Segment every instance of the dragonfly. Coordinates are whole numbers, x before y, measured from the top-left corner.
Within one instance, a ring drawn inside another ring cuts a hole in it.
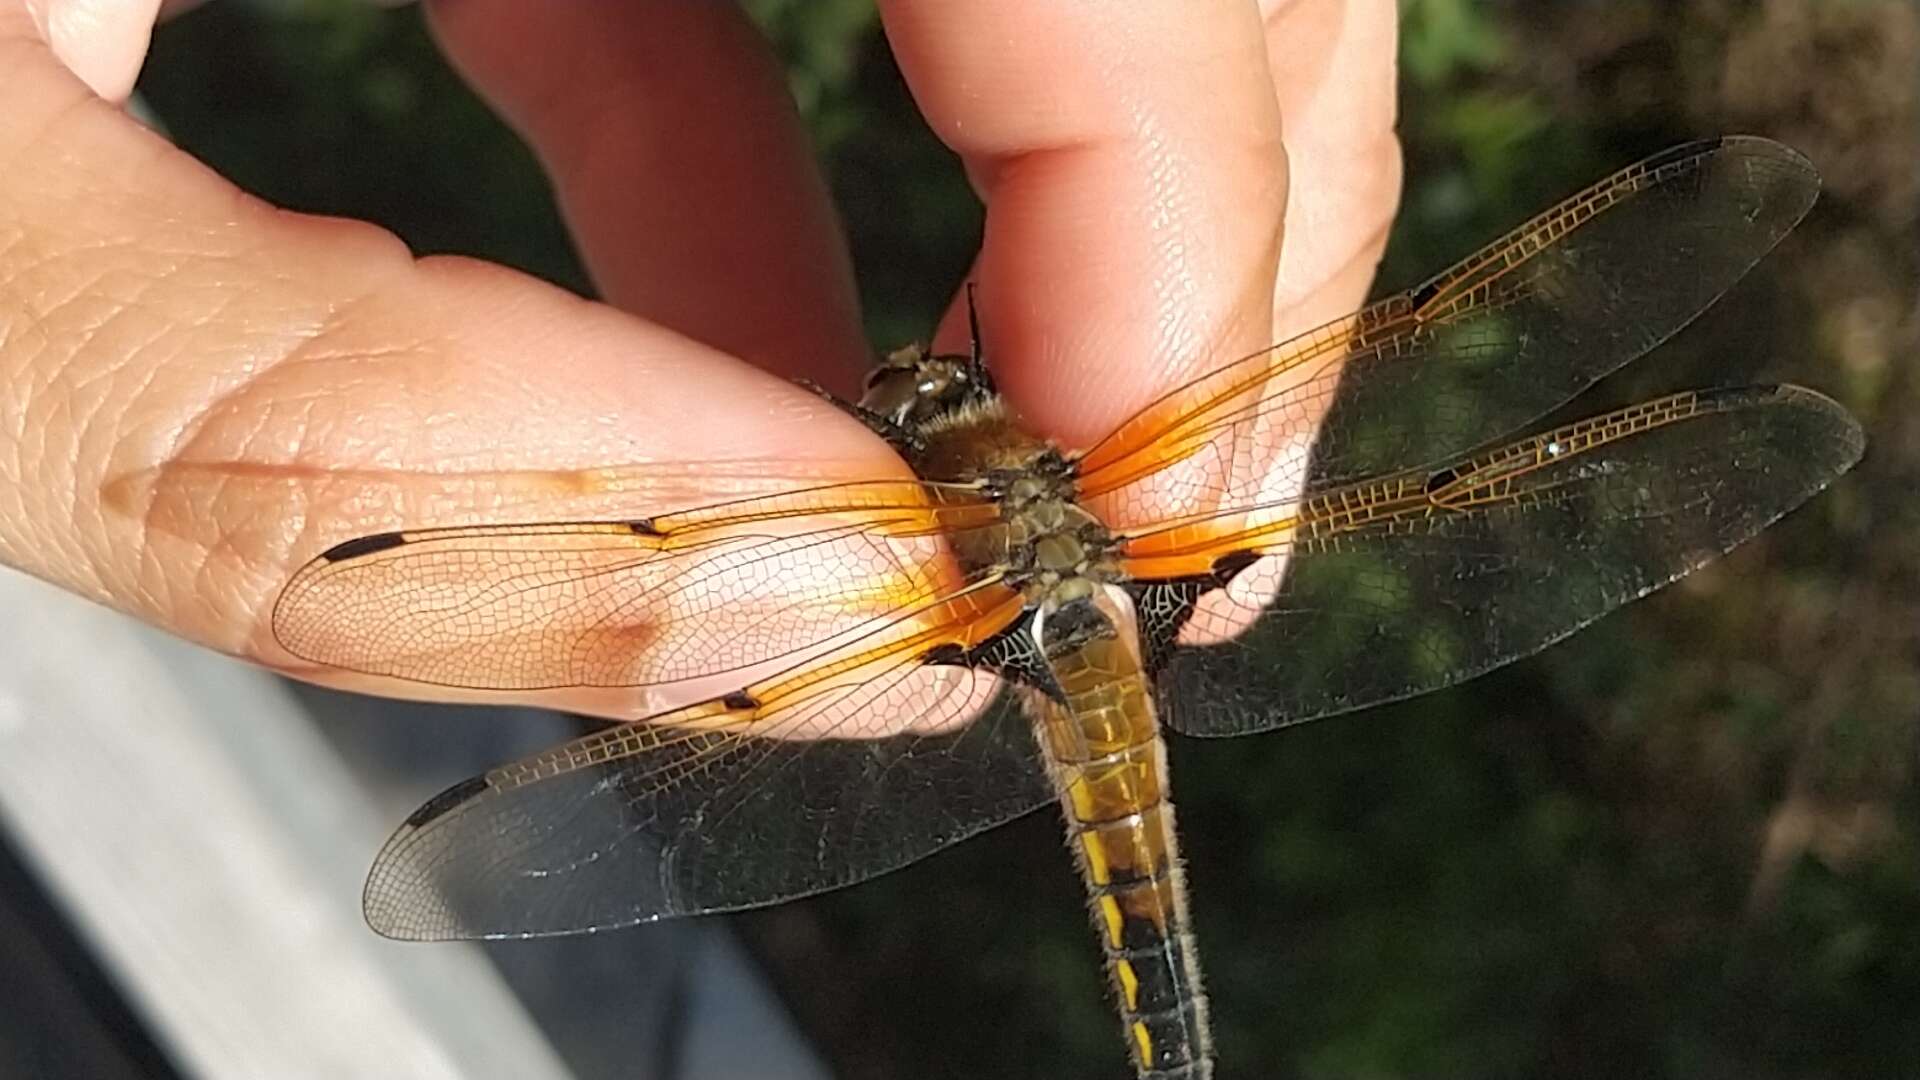
[[[1819,175],[1799,153],[1763,138],[1728,136],[1669,148],[1577,194],[1417,287],[1199,377],[1153,401],[1092,447],[1067,448],[1023,430],[979,355],[908,348],[885,357],[852,410],[899,451],[915,477],[815,486],[630,520],[541,521],[384,532],[341,542],[296,571],[276,603],[271,626],[284,649],[313,663],[480,695],[561,687],[687,690],[693,703],[618,723],[456,785],[415,811],[379,852],[363,893],[369,925],[394,939],[516,938],[592,931],[778,903],[869,879],[1051,803],[1060,807],[1135,1074],[1155,1080],[1204,1080],[1215,1061],[1167,774],[1164,731],[1209,738],[1259,732],[1425,693],[1529,655],[1728,551],[1816,494],[1860,457],[1862,429],[1836,402],[1789,384],[1692,389],[1526,433],[1596,382],[1662,343],[1715,301],[1796,225],[1818,196]]]

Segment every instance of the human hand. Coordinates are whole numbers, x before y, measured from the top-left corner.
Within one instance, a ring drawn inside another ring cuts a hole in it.
[[[778,375],[845,387],[864,361],[847,257],[777,69],[743,17],[726,4],[663,2],[608,7],[469,0],[429,8],[447,53],[544,159],[606,306],[469,259],[414,259],[389,235],[360,223],[285,213],[251,199],[121,114],[158,0],[0,0],[0,554],[1,560],[215,648],[290,669],[267,624],[275,594],[299,564],[341,539],[403,527],[526,518],[630,518],[786,486],[904,474],[904,465],[860,425]],[[1389,2],[1193,3],[1047,9],[1010,0],[962,5],[899,0],[881,5],[890,39],[930,125],[960,155],[989,209],[975,276],[998,382],[1032,427],[1069,445],[1086,445],[1180,378],[1351,309],[1364,295],[1398,192],[1398,154],[1392,134],[1394,6]],[[407,688],[341,672],[296,671],[320,682],[399,693]],[[950,311],[937,344],[962,347],[964,318]],[[604,484],[605,466],[640,462],[645,477]],[[592,710],[594,703],[543,693],[525,699]]]

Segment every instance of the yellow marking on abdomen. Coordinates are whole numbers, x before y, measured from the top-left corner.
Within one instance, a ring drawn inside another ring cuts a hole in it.
[[[1123,999],[1128,1010],[1135,1011],[1138,1007],[1138,978],[1129,962],[1124,959],[1115,959],[1114,964],[1115,972],[1120,984]]]
[[[1152,1037],[1144,1022],[1135,1020],[1131,1028],[1137,1051],[1139,1067],[1143,1070],[1150,1068],[1153,1061],[1153,1042]]]
[[[1123,938],[1124,918],[1117,902],[1111,895],[1101,895],[1098,901],[1100,913],[1106,927],[1108,946],[1111,950],[1117,951],[1122,948]]]

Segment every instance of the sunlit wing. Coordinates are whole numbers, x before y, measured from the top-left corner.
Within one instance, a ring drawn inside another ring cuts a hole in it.
[[[502,690],[656,685],[732,671],[819,647],[877,620],[923,605],[959,584],[940,537],[997,521],[997,510],[964,487],[878,480],[805,490],[639,520],[442,528],[379,534],[340,544],[303,567],[283,591],[273,614],[273,633],[287,651],[313,663],[442,686]]]
[[[1020,615],[1020,595],[989,580],[851,641],[826,659],[642,724],[617,725],[456,786],[419,809],[383,848],[363,897],[368,920],[381,934],[410,939],[528,936],[603,929],[667,917],[757,906],[837,887],[884,872],[1050,801],[1051,787],[1015,693],[985,672],[922,663],[925,653],[942,645],[969,650]],[[826,737],[788,738],[797,731]]]
[[[1135,586],[1151,651],[1160,663],[1158,695],[1171,726],[1192,735],[1228,735],[1262,730],[1414,695],[1465,680],[1559,640],[1614,608],[1657,589],[1737,545],[1813,495],[1858,460],[1864,439],[1857,422],[1831,400],[1800,387],[1774,386],[1682,393],[1597,416],[1444,464],[1351,484],[1319,487],[1298,503],[1253,504],[1134,531],[1125,541],[1123,561],[1130,575],[1156,583]],[[1253,599],[1240,609],[1194,614],[1222,625],[1199,628],[1214,640],[1251,627],[1219,644],[1173,648],[1176,623],[1193,600],[1208,592]]]
[[[1299,492],[1306,484],[1310,442],[1316,483],[1331,483],[1439,462],[1539,418],[1677,332],[1739,279],[1799,221],[1818,195],[1818,173],[1795,151],[1762,138],[1729,137],[1683,145],[1638,163],[1549,210],[1421,286],[1200,378],[1151,404],[1080,458],[1080,490],[1088,499],[1109,494],[1108,520],[1121,527],[1150,522],[1171,507],[1201,510]]]

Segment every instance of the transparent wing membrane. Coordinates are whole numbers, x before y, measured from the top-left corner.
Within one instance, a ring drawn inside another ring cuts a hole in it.
[[[925,701],[924,666],[893,672],[804,707],[841,714],[848,729],[862,727],[872,716],[923,717],[940,724],[977,709],[972,721],[942,732],[801,741],[754,733],[756,724],[711,702],[692,728],[663,723],[618,725],[455,787],[417,812],[381,850],[363,898],[369,923],[386,936],[414,940],[533,936],[604,929],[675,916],[741,909],[815,893],[875,876],[1049,802],[1052,792],[1023,712],[1004,687],[995,701],[976,703],[977,689],[996,682],[983,673],[960,672],[964,687]]]
[[[434,529],[381,534],[341,545],[304,566],[284,590],[273,615],[276,638],[290,652],[313,663],[437,685],[496,690],[657,685],[720,673],[793,654],[930,600],[958,582],[940,537],[997,520],[996,508],[961,490],[908,482],[883,482],[802,491],[636,522],[578,522]]]
[[[410,939],[529,936],[603,929],[667,917],[755,906],[842,886],[888,870],[1046,803],[1052,792],[1023,712],[1011,691],[988,673],[921,663],[926,650],[946,643],[968,648],[1021,614],[1019,597],[996,585],[974,588],[968,605],[944,604],[944,618],[907,618],[822,660],[740,691],[639,723],[617,725],[456,786],[421,808],[384,846],[369,877],[363,903],[371,925],[387,936]]]
[[[1239,735],[1394,700],[1456,683],[1529,654],[1732,549],[1827,485],[1859,458],[1864,440],[1858,424],[1830,399],[1795,386],[1689,392],[1611,412],[1444,465],[1312,492],[1288,518],[1264,521],[1244,509],[1140,536],[1140,576],[1177,577],[1235,553],[1286,556],[1256,561],[1239,572],[1269,579],[1213,591],[1217,597],[1273,597],[1256,610],[1236,605],[1194,617],[1219,620],[1219,643],[1173,650],[1158,680],[1160,702],[1171,727],[1193,735]],[[1179,610],[1164,585],[1142,585],[1144,612]]]

